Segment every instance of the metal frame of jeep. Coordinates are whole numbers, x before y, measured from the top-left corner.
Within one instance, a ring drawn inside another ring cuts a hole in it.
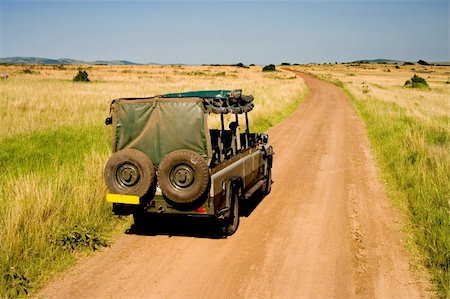
[[[239,201],[250,198],[256,191],[261,190],[262,195],[269,194],[271,187],[271,173],[273,150],[268,143],[268,134],[249,133],[248,113],[253,109],[253,97],[242,95],[241,90],[214,90],[177,93],[145,98],[125,98],[113,100],[111,104],[111,115],[106,120],[106,124],[113,124],[113,154],[107,163],[105,169],[106,183],[111,193],[107,194],[106,200],[113,203],[113,211],[117,214],[133,214],[136,225],[143,225],[146,214],[182,214],[192,216],[208,216],[218,219],[223,233],[228,236],[235,232],[239,224]],[[211,113],[221,114],[221,129],[209,129],[207,125],[207,116]],[[235,114],[229,129],[225,129],[225,121],[224,114]],[[238,114],[245,114],[245,130],[241,134]]]

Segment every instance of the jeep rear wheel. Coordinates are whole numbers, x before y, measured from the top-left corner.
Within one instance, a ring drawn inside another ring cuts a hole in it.
[[[198,154],[189,150],[177,150],[165,156],[159,166],[158,176],[159,184],[163,194],[172,202],[180,204],[186,204],[193,203],[204,195],[208,188],[210,179],[208,166],[205,160]]]
[[[112,193],[134,195],[142,197],[154,188],[156,175],[152,161],[141,151],[134,149],[125,149],[114,153],[108,161],[105,167],[105,178],[106,184]]]

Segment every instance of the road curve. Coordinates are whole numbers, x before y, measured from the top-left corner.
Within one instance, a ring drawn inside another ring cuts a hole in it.
[[[109,248],[84,260],[38,293],[36,297],[51,298],[362,298],[429,298],[423,279],[410,271],[408,256],[403,247],[397,216],[385,195],[383,187],[377,178],[377,172],[368,144],[364,127],[345,95],[339,88],[305,74],[295,73],[306,81],[309,91],[305,101],[293,115],[268,131],[275,150],[272,192],[246,217],[241,217],[240,227],[234,235],[226,239],[201,238],[192,236],[144,235],[123,235]]]

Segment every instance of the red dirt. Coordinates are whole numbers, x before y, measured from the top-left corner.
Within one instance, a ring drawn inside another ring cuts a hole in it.
[[[377,177],[377,171],[368,143],[363,125],[343,92],[333,85],[297,72],[307,83],[309,90],[306,100],[293,115],[268,131],[275,150],[272,191],[253,211],[248,217],[242,217],[238,232],[226,239],[213,239],[188,236],[158,236],[123,235],[109,248],[82,261],[64,275],[43,289],[37,296],[47,298],[253,298],[428,298],[425,280],[410,271],[408,254],[404,251],[398,215],[393,210]]]

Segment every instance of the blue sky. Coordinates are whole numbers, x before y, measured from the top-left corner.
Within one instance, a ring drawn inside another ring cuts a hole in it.
[[[34,56],[52,58],[66,57],[84,60],[103,60],[123,59],[143,63],[149,62],[198,64],[207,63],[229,63],[262,64],[287,62],[296,63],[321,62],[343,62],[361,59],[384,58],[414,61],[421,59],[429,61],[450,61],[449,1],[424,0],[420,1],[310,1],[198,1],[16,1],[0,0],[0,57],[21,56]]]

